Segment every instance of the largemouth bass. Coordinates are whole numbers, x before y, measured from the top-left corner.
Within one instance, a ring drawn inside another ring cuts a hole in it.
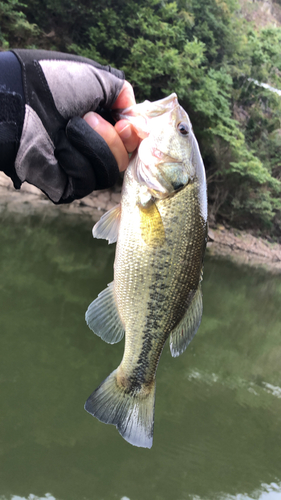
[[[125,440],[136,446],[152,448],[153,435],[156,369],[165,343],[170,335],[170,352],[175,358],[183,352],[194,336],[200,324],[202,315],[202,298],[201,285],[204,254],[207,236],[207,192],[204,166],[188,115],[178,103],[176,93],[157,102],[146,101],[126,110],[119,116],[131,120],[142,140],[137,152],[133,157],[125,174],[120,205],[106,213],[93,228],[93,237],[106,239],[111,243],[117,241],[114,269],[114,281],[92,302],[86,313],[86,320],[90,328],[107,343],[116,343],[125,335],[125,346],[123,358],[120,364],[89,397],[84,408],[102,422],[114,424]]]

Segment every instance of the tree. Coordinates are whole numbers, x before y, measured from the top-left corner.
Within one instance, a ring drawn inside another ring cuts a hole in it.
[[[182,105],[189,113],[201,149],[207,172],[211,213],[238,225],[263,225],[281,235],[280,222],[281,218],[280,195],[281,186],[279,133],[281,112],[279,97],[265,89],[254,84],[253,80],[269,82],[281,89],[281,58],[280,53],[281,31],[278,27],[257,32],[240,15],[239,6],[235,0],[180,0],[174,1],[152,0],[96,0],[94,4],[89,0],[31,0],[24,7],[15,0],[0,3],[7,6],[9,13],[5,26],[5,44],[16,37],[12,25],[12,18],[26,22],[34,31],[30,39],[31,31],[18,41],[23,44],[74,52],[124,70],[127,78],[133,84],[137,100],[155,100],[176,91]],[[41,30],[41,39],[36,38],[36,30]]]
[[[21,10],[26,6],[18,0],[2,0],[0,3],[0,46],[2,49],[8,49],[11,44],[20,46],[23,42],[26,46],[34,39],[38,37],[40,29],[36,25],[29,22],[26,16]]]

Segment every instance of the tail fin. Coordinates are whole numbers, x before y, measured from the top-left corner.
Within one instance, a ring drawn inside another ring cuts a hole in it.
[[[139,447],[152,448],[153,438],[154,410],[155,394],[155,382],[150,392],[145,395],[128,393],[124,388],[117,383],[116,374],[117,370],[114,370],[91,395],[85,403],[85,410],[97,418],[102,422],[115,425],[122,437],[131,444]]]

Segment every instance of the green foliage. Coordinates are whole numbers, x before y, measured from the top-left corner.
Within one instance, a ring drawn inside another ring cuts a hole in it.
[[[237,224],[244,218],[247,224],[265,224],[281,234],[279,223],[281,219],[280,203],[281,177],[279,129],[281,130],[281,110],[280,97],[255,84],[253,80],[268,83],[281,89],[281,28],[268,28],[258,31],[240,17],[239,4],[234,0],[180,0],[164,2],[160,0],[98,0],[94,3],[89,0],[31,0],[24,6],[15,0],[0,3],[0,15],[2,19],[2,46],[6,48],[20,30],[20,26],[26,25],[28,29],[23,38],[19,38],[21,44],[34,44],[41,47],[74,52],[124,70],[127,78],[133,85],[138,102],[145,99],[156,100],[172,92],[177,93],[181,103],[189,114],[199,141],[207,172],[211,212]],[[36,38],[36,29],[41,31],[41,39]]]
[[[39,35],[39,29],[35,24],[31,24],[27,19],[25,15],[22,11],[26,6],[18,0],[2,0],[0,3],[0,49],[8,49],[11,43],[18,46],[24,45],[28,46],[32,40]]]

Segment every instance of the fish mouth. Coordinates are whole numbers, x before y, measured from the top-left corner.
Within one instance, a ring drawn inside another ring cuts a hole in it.
[[[124,109],[117,109],[112,112],[113,119],[117,121],[121,119],[126,119],[133,125],[138,136],[142,139],[146,138],[150,132],[150,124],[151,118],[159,117],[167,113],[173,114],[176,112],[177,115],[180,109],[180,114],[185,113],[182,107],[179,105],[177,95],[174,93],[166,97],[155,102],[151,102],[147,100],[143,102]]]

